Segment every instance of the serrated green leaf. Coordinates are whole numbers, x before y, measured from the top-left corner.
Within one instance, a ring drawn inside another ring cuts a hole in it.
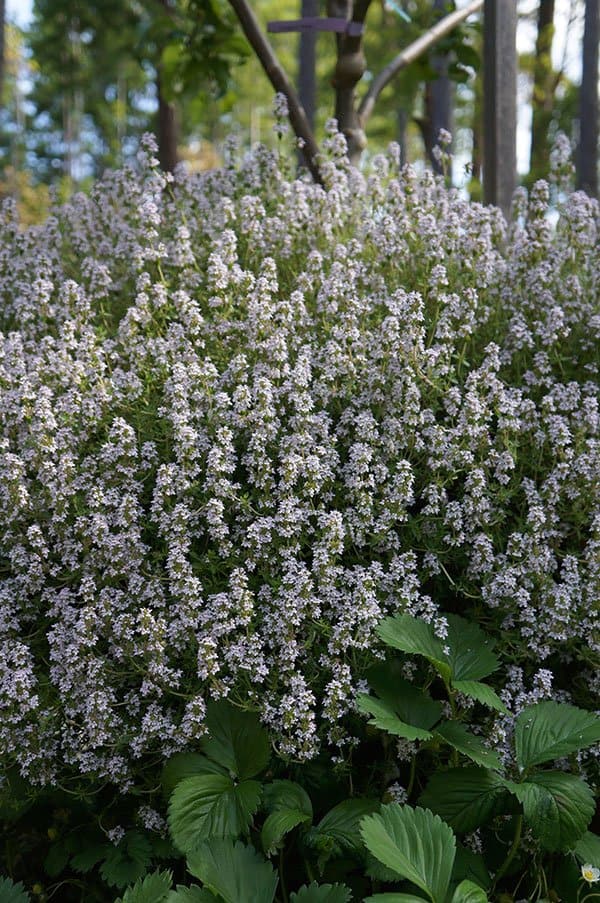
[[[379,810],[380,805],[377,801],[365,799],[348,799],[333,807],[307,836],[306,841],[308,845],[323,848],[324,841],[328,844],[330,853],[336,855],[344,851],[355,852],[362,849],[362,842],[359,831],[360,822],[363,817]]]
[[[400,719],[406,723],[425,730],[429,730],[442,718],[443,706],[439,701],[433,699],[403,678],[401,674],[401,665],[397,657],[369,668],[367,675],[369,685],[380,699],[389,704]]]
[[[454,680],[473,680],[478,681],[486,677],[499,667],[499,660],[493,651],[494,642],[475,622],[450,614],[445,616],[448,623],[448,633],[445,641],[450,651],[448,657]]]
[[[93,843],[86,846],[81,851],[74,854],[71,859],[71,866],[79,873],[84,874],[90,871],[103,859],[105,858],[113,844],[103,843]]]
[[[339,883],[333,884],[320,884],[312,881],[310,885],[304,885],[296,892],[290,894],[290,903],[348,903],[352,900],[352,895],[348,887]]]
[[[21,881],[15,884],[10,878],[0,876],[0,900],[3,903],[30,903],[30,897]]]
[[[429,810],[391,803],[381,808],[380,813],[363,818],[360,829],[364,843],[371,853],[385,865],[397,872],[399,876],[410,881],[427,894],[433,903],[444,903],[449,886],[455,854],[456,842],[450,827]]]
[[[419,800],[420,805],[428,808],[440,815],[456,832],[471,832],[487,822],[495,815],[502,797],[507,793],[502,779],[496,772],[479,767],[452,768],[444,772],[438,772],[433,775]]]
[[[199,753],[177,753],[168,760],[163,769],[161,776],[161,782],[164,795],[168,798],[179,782],[187,777],[206,774],[228,774],[227,769],[218,763]]]
[[[594,833],[586,831],[573,847],[573,851],[578,858],[585,864],[589,863],[596,868],[600,868],[600,837]]]
[[[569,755],[600,741],[600,719],[591,713],[573,706],[548,700],[527,707],[517,717],[515,727],[515,747],[518,765],[523,769]]]
[[[259,805],[262,787],[256,781],[244,781],[237,784],[228,776],[216,775],[204,775],[186,778],[179,782],[171,796],[168,819],[172,838],[178,849],[185,853],[212,837],[235,837],[246,832]]]
[[[356,700],[357,707],[361,712],[374,716],[369,720],[369,724],[396,736],[412,741],[419,740],[429,740],[433,738],[432,733],[404,722],[398,717],[392,707],[385,702],[367,694],[360,694]]]
[[[226,767],[230,772],[242,780],[253,777],[267,766],[270,756],[270,744],[268,736],[261,724],[257,714],[237,709],[223,700],[211,703],[207,706],[206,723],[210,735],[202,739],[201,745],[205,754],[219,764]]]
[[[172,872],[156,870],[136,882],[134,886],[127,889],[123,895],[123,897],[118,899],[115,903],[165,903],[170,892],[172,883]]]
[[[110,886],[122,889],[135,882],[144,875],[147,869],[147,865],[132,859],[121,849],[113,847],[107,854],[100,866],[100,873],[103,878]]]
[[[311,800],[304,788],[298,783],[288,780],[275,780],[263,787],[263,805],[267,812],[272,812],[283,809],[300,811],[312,819],[313,811]]]
[[[470,680],[453,680],[452,684],[454,688],[466,696],[496,711],[509,715],[510,713],[500,698],[491,687],[478,681]]]
[[[452,898],[452,903],[488,903],[488,898],[486,893],[480,886],[469,880],[463,880],[456,888]]]
[[[44,871],[52,878],[57,877],[64,869],[68,862],[70,854],[63,841],[58,841],[51,846],[47,855],[44,861]]]
[[[519,784],[506,782],[508,788],[522,804],[525,818],[532,831],[544,848],[550,851],[567,850],[573,847],[584,834],[593,816],[595,809],[594,797],[589,787],[575,775],[559,772],[548,771],[535,774],[526,782]]]
[[[279,879],[270,865],[252,847],[227,839],[214,838],[187,856],[188,869],[192,875],[202,881],[209,890],[223,898],[224,903],[240,903],[245,900],[254,903],[272,903]]]
[[[497,753],[485,746],[481,739],[471,733],[461,724],[455,721],[448,721],[436,726],[436,733],[444,741],[477,764],[498,771],[502,771],[503,767]]]
[[[198,885],[192,885],[188,887],[178,885],[176,891],[171,891],[165,903],[214,903],[217,899],[208,889],[199,887]]]
[[[441,641],[435,635],[432,627],[423,621],[408,615],[398,615],[384,619],[377,627],[377,632],[380,638],[388,645],[409,654],[415,654],[425,657],[438,671],[446,682],[450,681],[451,669]]]
[[[277,848],[284,836],[300,824],[311,822],[311,816],[298,810],[279,809],[269,814],[263,825],[261,832],[261,841],[264,852],[269,856]]]

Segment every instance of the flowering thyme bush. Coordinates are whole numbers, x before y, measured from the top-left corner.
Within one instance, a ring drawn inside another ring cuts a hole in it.
[[[207,699],[223,697],[258,707],[282,754],[308,760],[326,742],[341,750],[353,742],[346,718],[363,688],[363,667],[379,644],[374,629],[384,615],[406,613],[431,621],[443,639],[446,611],[476,619],[501,641],[511,666],[496,682],[510,711],[546,696],[597,708],[600,604],[600,414],[599,410],[600,268],[597,203],[579,193],[568,196],[555,229],[548,219],[548,187],[538,182],[529,200],[519,194],[513,223],[507,227],[499,211],[464,201],[430,174],[398,169],[394,149],[365,177],[343,163],[338,136],[331,136],[324,188],[283,175],[276,156],[263,149],[218,171],[166,181],[146,144],[141,175],[123,170],[56,211],[44,226],[19,231],[12,207],[4,205],[1,240],[0,365],[0,673],[2,758],[34,783],[49,784],[82,774],[130,787],[135,775],[202,736]],[[489,714],[491,738],[510,749],[504,716]]]

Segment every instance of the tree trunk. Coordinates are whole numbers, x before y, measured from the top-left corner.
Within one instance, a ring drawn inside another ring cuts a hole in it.
[[[530,163],[530,182],[547,177],[549,152],[548,143],[548,136],[552,115],[555,85],[553,75],[552,52],[554,25],[555,0],[539,0],[537,32],[533,78],[532,107],[532,125]]]
[[[299,45],[298,90],[300,101],[304,109],[310,128],[314,131],[314,126],[316,102],[316,45],[317,33],[313,30],[305,30],[300,33]],[[318,0],[301,0],[301,17],[316,17],[319,13],[319,5]]]
[[[357,166],[367,142],[358,114],[355,89],[366,69],[366,61],[362,46],[362,35],[354,36],[339,33],[336,37],[337,45],[337,58],[332,83],[335,93],[335,115],[339,130],[345,135],[348,146],[348,155],[351,163]],[[328,16],[363,22],[371,0],[358,1],[353,4],[351,0],[328,0],[327,7]]]
[[[5,0],[0,0],[0,111],[4,106],[4,91],[5,69],[5,21],[6,17]]]
[[[580,140],[578,166],[578,186],[592,196],[598,197],[598,148],[599,126],[598,70],[600,33],[600,0],[586,0],[583,52],[582,80],[580,98]]]
[[[160,70],[156,77],[156,87],[158,98],[158,154],[161,167],[165,172],[172,172],[178,162],[178,141],[179,131],[177,113],[174,105],[166,100],[162,92]]]
[[[437,54],[432,58],[432,66],[438,77],[433,81],[427,83],[425,91],[425,107],[426,121],[423,131],[426,152],[434,171],[438,173],[442,173],[442,166],[440,161],[433,152],[438,140],[439,134],[442,129],[450,133],[452,132],[452,85],[448,75],[448,57]],[[435,0],[433,8],[442,14],[446,7],[446,0]]]
[[[516,0],[485,0],[484,9],[484,198],[486,203],[500,206],[508,218],[510,212],[512,197],[516,184],[516,88],[517,72],[516,31],[517,19]]]

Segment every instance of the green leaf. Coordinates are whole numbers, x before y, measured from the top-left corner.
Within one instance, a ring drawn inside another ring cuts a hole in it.
[[[147,838],[140,831],[129,831],[116,847],[110,843],[105,847],[104,860],[100,867],[100,874],[109,885],[121,888],[133,883],[144,876],[151,862],[152,854],[152,847]]]
[[[479,767],[452,768],[451,770],[434,773],[420,799],[419,803],[437,813],[455,830],[461,832],[471,832],[487,822],[496,814],[502,798],[506,793],[504,783],[501,777],[493,771]]]
[[[63,841],[58,841],[51,846],[47,855],[44,861],[44,871],[51,877],[57,877],[64,869],[69,859],[69,851]]]
[[[377,727],[389,733],[411,741],[418,740],[430,740],[433,736],[430,732],[403,722],[396,714],[391,706],[385,702],[367,694],[360,694],[356,700],[358,709],[362,712],[374,716],[369,720],[369,724]]]
[[[311,821],[311,816],[298,810],[279,809],[269,814],[264,823],[261,832],[261,842],[264,850],[267,855],[271,855],[275,850],[285,835],[299,825]]]
[[[518,765],[523,769],[569,755],[600,741],[600,718],[586,711],[567,704],[550,701],[543,701],[525,708],[516,719],[515,730],[515,746]]]
[[[361,823],[361,833],[366,846],[373,855],[404,878],[412,882],[429,896],[433,903],[443,903],[449,886],[455,854],[456,842],[451,828],[429,810],[392,803],[382,807],[379,814],[365,817]]]
[[[71,866],[78,872],[84,874],[92,870],[96,864],[105,858],[112,845],[105,843],[91,843],[71,857]]]
[[[338,883],[334,884],[324,884],[320,885],[316,882],[311,882],[311,884],[302,886],[298,891],[290,894],[290,903],[348,903],[352,898],[352,894],[347,886]]]
[[[267,767],[270,757],[270,745],[268,736],[261,724],[257,714],[236,708],[224,701],[211,702],[207,707],[206,724],[210,734],[200,742],[205,754],[242,780],[252,777]]]
[[[269,812],[280,810],[298,810],[312,819],[313,811],[311,800],[304,788],[298,783],[288,780],[275,780],[263,787],[263,800],[264,808]]]
[[[306,843],[319,849],[327,849],[333,855],[338,855],[343,851],[356,852],[362,849],[362,842],[359,831],[360,822],[363,817],[379,810],[380,804],[374,800],[364,799],[347,799],[332,808],[306,837]]]
[[[600,837],[592,832],[586,831],[573,847],[573,851],[578,858],[585,864],[589,863],[596,868],[600,868]]]
[[[485,746],[481,739],[471,733],[461,724],[455,721],[447,721],[437,726],[436,732],[444,741],[479,765],[501,772],[503,767],[497,753]]]
[[[457,848],[452,877],[452,882],[459,883],[463,880],[467,879],[477,884],[484,889],[489,889],[492,883],[483,855],[472,851],[459,842],[457,842]]]
[[[522,804],[525,818],[533,832],[544,848],[550,851],[566,850],[571,848],[584,834],[595,810],[594,797],[589,787],[575,775],[559,772],[548,771],[539,773],[533,776],[526,782],[519,784],[505,782],[508,788]]]
[[[450,681],[451,669],[443,649],[443,644],[435,635],[432,627],[423,621],[408,615],[399,615],[384,619],[377,628],[377,632],[380,638],[388,645],[409,654],[414,654],[423,656],[436,668],[446,682]]]
[[[494,641],[483,632],[475,622],[464,619],[456,615],[448,614],[446,618],[448,622],[448,633],[445,641],[450,650],[448,658],[450,663],[453,678],[457,680],[473,680],[477,681],[489,675],[499,667],[499,660],[493,652]]]
[[[236,785],[230,777],[219,775],[205,775],[186,778],[179,782],[171,796],[168,819],[171,833],[174,843],[182,852],[187,853],[200,843],[211,837],[234,837],[247,832],[253,816],[259,807],[262,787],[257,781],[244,781]]]
[[[217,898],[206,888],[202,888],[197,885],[192,885],[188,887],[178,885],[176,891],[171,891],[165,903],[215,903]]]
[[[367,675],[369,685],[382,700],[390,705],[401,720],[408,724],[427,730],[439,721],[442,716],[443,708],[442,704],[417,688],[402,677],[401,670],[401,664],[397,657],[369,668]]]
[[[241,903],[245,901],[256,903],[272,903],[279,879],[270,865],[252,847],[227,839],[213,838],[187,856],[188,869],[192,875],[202,881],[209,890],[223,898],[226,903]]]
[[[164,903],[168,896],[171,888],[172,880],[172,872],[168,871],[157,871],[147,875],[143,879],[139,879],[133,887],[127,889],[123,895],[123,897],[118,899],[115,903]]]
[[[473,699],[490,708],[506,715],[511,714],[500,698],[491,687],[478,681],[470,680],[453,680],[452,684],[454,688],[466,696]]]
[[[382,894],[376,894],[365,899],[364,903],[423,903],[424,898],[409,894],[397,893],[386,893]]]
[[[26,891],[24,885],[20,882],[15,884],[10,878],[0,876],[0,900],[3,903],[30,903],[30,896]]]
[[[205,774],[227,774],[227,770],[217,763],[199,753],[177,753],[168,760],[163,769],[161,777],[161,782],[164,794],[168,798],[179,782],[185,778]]]
[[[488,903],[488,898],[486,893],[480,886],[469,880],[463,880],[456,888],[452,898],[452,903]]]

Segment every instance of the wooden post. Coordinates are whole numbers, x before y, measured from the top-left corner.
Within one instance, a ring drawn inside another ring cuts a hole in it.
[[[578,187],[592,196],[598,196],[598,154],[599,122],[598,74],[600,29],[600,0],[586,0],[583,52],[582,80],[580,98],[580,141],[578,158]]]
[[[517,17],[516,0],[484,0],[484,196],[485,202],[499,206],[508,217],[512,196],[516,186],[516,104],[517,70],[516,35]]]

